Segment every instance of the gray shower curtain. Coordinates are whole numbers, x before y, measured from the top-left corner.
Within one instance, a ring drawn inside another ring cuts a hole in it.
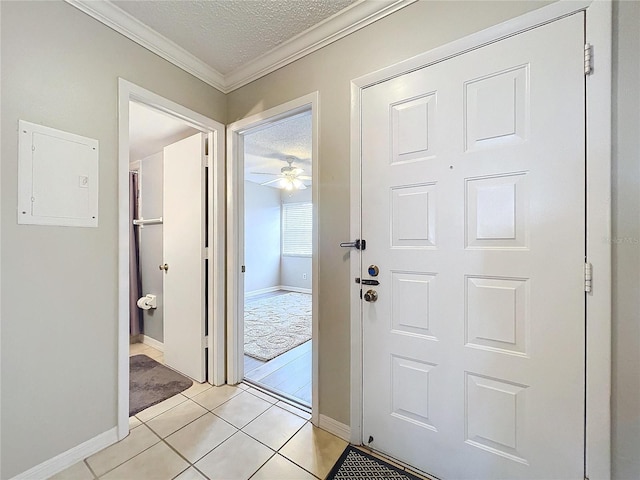
[[[142,290],[139,266],[139,241],[138,228],[133,225],[133,220],[138,218],[138,204],[137,200],[138,184],[138,176],[137,172],[129,172],[129,183],[130,189],[129,194],[130,216],[129,255],[130,253],[129,270],[130,292],[130,335],[137,335],[143,332],[143,327],[141,311],[137,305],[137,300],[140,298]]]

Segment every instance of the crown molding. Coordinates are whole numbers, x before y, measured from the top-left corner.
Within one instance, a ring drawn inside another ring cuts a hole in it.
[[[147,49],[210,85],[226,93],[226,87],[224,77],[219,72],[203,62],[178,45],[161,35],[109,1],[83,0],[64,0],[69,4],[75,7]]]
[[[225,83],[228,90],[232,91],[293,62],[370,24],[413,3],[418,0],[401,0],[371,1],[361,0],[347,9],[340,12],[285,42],[247,64],[231,72],[225,76]]]
[[[282,67],[411,4],[418,0],[378,0],[374,1],[360,0],[349,7],[287,41],[258,58],[226,75],[222,74],[173,42],[169,40],[107,0],[65,0],[66,2],[187,72],[226,94]]]

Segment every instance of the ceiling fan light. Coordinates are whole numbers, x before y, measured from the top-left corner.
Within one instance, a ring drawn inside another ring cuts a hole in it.
[[[278,188],[282,189],[286,189],[288,184],[289,183],[287,178],[281,178],[278,183]]]
[[[297,179],[293,179],[292,182],[293,186],[297,189],[306,189],[306,187],[302,181],[296,178]]]

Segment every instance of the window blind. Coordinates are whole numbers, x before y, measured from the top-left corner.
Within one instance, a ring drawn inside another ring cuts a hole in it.
[[[312,256],[312,203],[308,202],[302,203],[284,203],[282,207],[282,227],[283,231],[282,238],[282,255]]]

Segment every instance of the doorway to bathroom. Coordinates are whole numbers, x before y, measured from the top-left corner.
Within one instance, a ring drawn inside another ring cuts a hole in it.
[[[119,363],[119,436],[126,436],[129,414],[129,353],[142,353],[195,381],[222,385],[225,381],[224,362],[224,144],[223,125],[121,79],[119,86],[120,159],[119,163],[120,211],[119,278],[120,282]]]

